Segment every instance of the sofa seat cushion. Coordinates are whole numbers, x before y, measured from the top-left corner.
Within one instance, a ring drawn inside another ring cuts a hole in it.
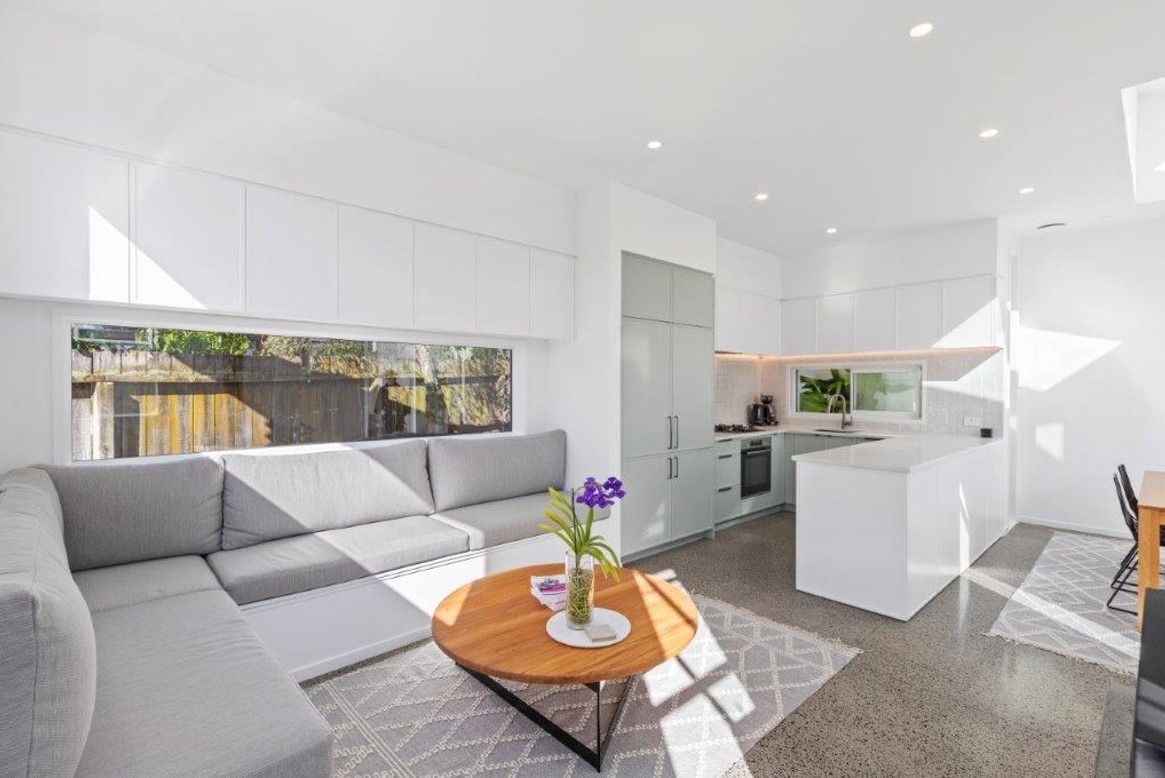
[[[77,776],[272,776],[328,776],[331,768],[332,732],[310,701],[273,657],[224,591],[202,591],[99,612],[93,616],[96,635],[98,680],[94,717]]]
[[[483,503],[440,512],[432,517],[467,534],[471,549],[481,549],[542,534],[538,524],[548,523],[541,512],[550,506],[549,493],[539,493],[514,498]]]
[[[70,573],[63,534],[60,506],[49,477],[40,470],[22,469],[0,478],[0,775],[37,776],[71,775],[80,760],[93,711],[96,680],[96,655],[93,625],[86,604]]]
[[[92,612],[139,604],[153,600],[199,591],[221,590],[221,586],[204,559],[197,556],[182,556],[95,569],[76,573],[73,577]]]
[[[470,548],[467,534],[430,517],[412,516],[277,540],[238,549],[218,552],[208,557],[208,562],[226,590],[238,603],[243,604],[327,586],[466,551]]]
[[[192,554],[203,555],[221,549],[223,473],[221,463],[208,456],[185,456],[136,461],[120,460],[44,468],[55,484],[63,509],[66,546],[73,571],[153,559]]]
[[[541,434],[522,436],[492,436],[459,439],[455,437],[436,438],[429,441],[429,465],[436,511],[446,511],[465,506],[513,498],[546,491],[549,487],[563,488],[566,458],[566,434],[558,430]]]
[[[422,439],[319,447],[310,451],[297,450],[242,452],[222,456],[225,469],[222,548],[227,551],[275,539],[414,515],[430,514],[434,509],[426,465],[426,444]]]

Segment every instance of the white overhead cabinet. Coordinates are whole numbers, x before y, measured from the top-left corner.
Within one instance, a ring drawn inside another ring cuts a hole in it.
[[[99,301],[127,302],[129,298],[129,166],[127,160],[65,144],[40,139],[13,132],[0,131],[0,293]]]
[[[530,276],[530,251],[528,247],[495,239],[478,237],[477,243],[477,329],[482,332],[503,335],[524,336],[529,334],[531,297]]]
[[[937,347],[942,335],[942,284],[937,282],[899,286],[896,291],[896,343],[899,350],[926,349]]]
[[[574,258],[565,255],[539,249],[530,249],[530,335],[537,338],[567,340],[574,338],[575,322],[575,295]]]
[[[852,294],[840,294],[818,298],[816,314],[817,338],[817,353],[845,353],[854,351],[854,299]]]
[[[715,288],[715,345],[717,351],[745,353],[744,317],[743,310],[743,291],[717,284]]]
[[[853,295],[854,317],[854,349],[859,352],[880,351],[893,351],[897,346],[896,300],[896,291],[893,287],[859,292]]]
[[[339,215],[339,315],[341,320],[356,324],[408,328],[414,325],[413,254],[413,222],[378,212],[342,205]]]
[[[783,301],[781,308],[781,327],[782,349],[780,353],[794,355],[805,355],[817,353],[816,298],[799,298]]]
[[[423,329],[473,332],[477,325],[477,253],[476,238],[472,234],[433,225],[418,223],[415,228],[415,315],[417,326]]]
[[[332,202],[259,187],[247,187],[247,270],[248,312],[270,316],[315,320],[334,320],[338,318],[338,207]]]
[[[133,234],[131,303],[226,312],[242,312],[245,304],[245,188],[239,181],[145,163],[133,163]]]
[[[762,355],[776,355],[781,353],[781,301],[776,298],[749,291],[736,289],[722,285],[715,285],[716,350],[720,351]]]
[[[1001,327],[997,320],[1000,316],[996,291],[996,280],[992,275],[944,281],[942,285],[942,331],[941,346],[947,348],[958,348],[991,345],[999,345]]]

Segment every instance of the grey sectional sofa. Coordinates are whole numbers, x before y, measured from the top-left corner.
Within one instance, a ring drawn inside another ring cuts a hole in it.
[[[288,449],[16,470],[0,478],[0,776],[164,776],[169,775],[324,776],[330,773],[332,736],[329,728],[238,607],[315,590],[535,536],[548,486],[562,487],[565,469],[565,433],[557,431],[539,435],[384,442],[314,450]]]

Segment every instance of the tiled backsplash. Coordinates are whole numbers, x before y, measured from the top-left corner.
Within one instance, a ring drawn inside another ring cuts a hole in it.
[[[998,437],[1003,435],[1004,399],[1008,388],[1004,352],[991,349],[937,351],[854,357],[762,358],[738,355],[716,355],[716,417],[718,423],[743,423],[747,406],[758,401],[761,393],[774,395],[779,420],[784,421],[789,413],[788,371],[791,366],[806,364],[820,365],[901,362],[919,362],[924,364],[925,377],[923,405],[925,418],[922,425],[860,421],[862,429],[894,431],[923,431],[931,433],[977,435],[978,429],[963,426],[964,416],[981,417],[983,426],[994,428]]]

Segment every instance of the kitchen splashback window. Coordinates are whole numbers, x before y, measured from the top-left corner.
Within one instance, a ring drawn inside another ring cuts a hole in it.
[[[221,331],[166,329],[79,323],[73,327],[71,356],[72,458],[78,460],[124,458],[313,443],[346,442],[512,430],[512,352],[507,349],[305,337]]]
[[[840,413],[844,410],[869,418],[918,419],[922,418],[923,375],[921,365],[910,364],[884,367],[856,366],[801,367],[793,369],[794,405],[798,413],[811,414]]]

